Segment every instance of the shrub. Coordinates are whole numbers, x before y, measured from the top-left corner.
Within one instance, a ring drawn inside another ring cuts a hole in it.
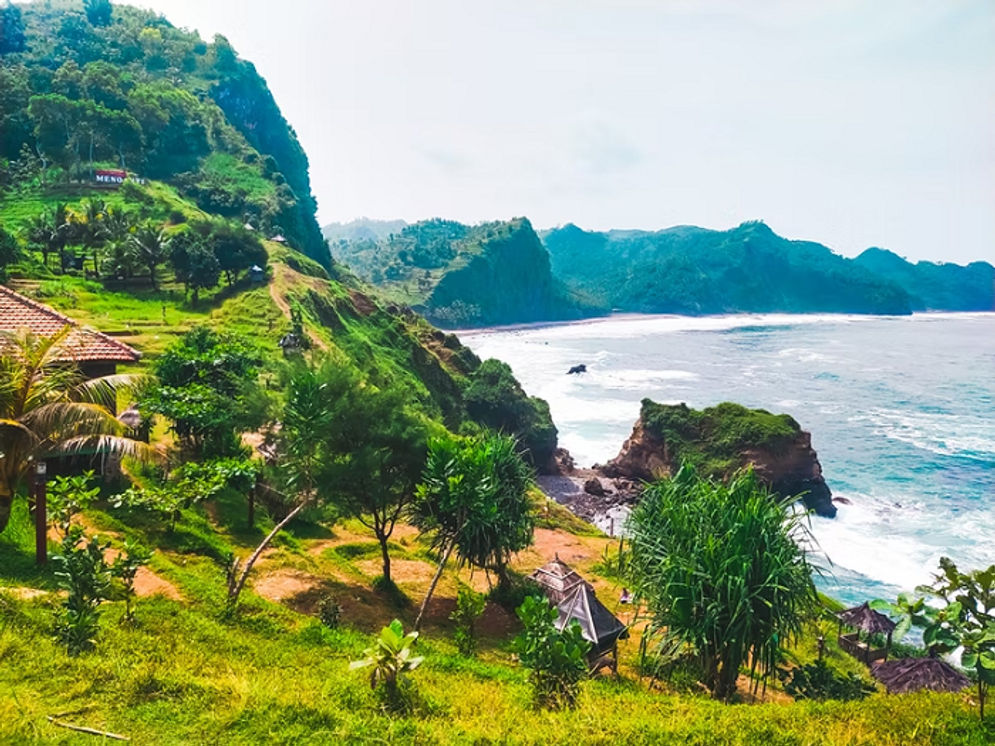
[[[135,579],[139,570],[150,561],[153,553],[145,547],[129,539],[125,544],[123,552],[117,557],[109,568],[112,576],[121,581],[123,588],[123,595],[126,607],[124,620],[129,623],[134,623],[133,608],[133,603],[135,596]]]
[[[413,688],[408,678],[408,674],[419,666],[424,659],[412,655],[414,645],[418,637],[418,632],[411,632],[405,635],[401,621],[395,619],[387,626],[383,628],[374,645],[364,651],[364,658],[350,663],[350,670],[371,667],[370,685],[377,693],[385,710],[393,712],[410,712],[413,702]]]
[[[702,477],[686,463],[673,478],[648,486],[630,518],[629,574],[637,596],[646,603],[652,618],[651,630],[670,654],[694,651],[705,674],[704,682],[717,699],[731,699],[742,665],[749,663],[761,679],[772,673],[784,647],[800,633],[803,622],[814,614],[817,599],[806,554],[798,542],[806,538],[802,514],[791,510],[790,501],[776,501],[750,470],[740,473],[726,485]]]
[[[74,656],[93,649],[99,628],[99,606],[108,598],[111,578],[109,569],[104,559],[104,553],[109,545],[101,542],[95,537],[86,537],[81,526],[70,526],[62,543],[61,552],[52,558],[56,566],[56,576],[67,595],[57,616],[54,632],[57,640],[66,646],[68,653]]]
[[[476,622],[484,611],[486,602],[484,595],[467,588],[461,588],[457,596],[456,607],[449,618],[455,623],[454,640],[459,651],[463,655],[469,657],[475,655],[478,643],[476,632]]]
[[[334,629],[338,627],[341,620],[342,608],[335,597],[330,594],[326,594],[319,602],[317,606],[318,617],[324,625],[330,629]]]
[[[579,693],[580,682],[587,674],[588,668],[586,658],[591,643],[583,639],[579,624],[574,620],[562,631],[556,630],[557,610],[544,598],[528,597],[516,611],[525,629],[514,641],[514,647],[522,664],[531,670],[530,679],[533,690],[533,700],[537,707],[547,709],[574,708]]]
[[[863,699],[875,691],[875,686],[855,674],[836,672],[823,661],[818,661],[789,670],[777,669],[777,675],[784,685],[785,691],[796,700],[804,699],[823,700],[829,699],[846,701]]]

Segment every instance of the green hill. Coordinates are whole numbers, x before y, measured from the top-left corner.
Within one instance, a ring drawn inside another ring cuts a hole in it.
[[[178,336],[199,323],[242,334],[273,360],[281,353],[276,341],[291,330],[290,311],[299,312],[305,331],[319,348],[352,366],[364,380],[379,387],[400,385],[426,415],[454,431],[483,424],[516,433],[537,464],[545,465],[557,444],[546,402],[528,397],[496,360],[486,366],[452,335],[444,335],[418,316],[369,295],[359,281],[332,263],[316,224],[304,153],[252,64],[237,58],[221,36],[208,44],[153,13],[114,4],[109,17],[91,17],[79,2],[47,2],[13,7],[24,33],[11,42],[11,23],[5,21],[0,70],[0,126],[6,158],[0,162],[0,244],[12,246],[13,255],[0,254],[0,279],[77,319],[119,337],[152,358]],[[132,178],[110,187],[93,179],[96,169],[125,165]],[[509,411],[483,411],[475,402],[491,395],[501,395]],[[251,282],[247,270],[252,263],[266,266],[265,283]],[[134,138],[124,143],[119,125]],[[281,233],[285,241],[264,238]]]
[[[325,227],[326,235],[343,237],[329,243],[334,258],[353,269],[360,277],[378,286],[386,296],[414,308],[435,323],[451,328],[579,318],[598,311],[567,292],[551,274],[548,255],[528,220],[518,217],[514,220],[469,226],[453,221],[434,219],[403,226],[384,235],[384,223],[359,224],[351,234],[336,226]]]
[[[96,168],[125,168],[136,176],[164,180],[207,212],[251,223],[267,236],[284,235],[289,243],[325,266],[330,262],[315,217],[316,203],[311,193],[306,155],[253,64],[239,58],[226,39],[219,35],[209,44],[194,33],[176,28],[159,14],[126,6],[111,6],[111,11],[84,11],[83,3],[54,0],[13,6],[19,21],[6,23],[0,56],[0,186],[22,186],[41,165],[49,181],[93,183]]]
[[[882,278],[818,243],[783,239],[761,222],[750,222],[728,231],[714,231],[688,225],[655,232],[631,231],[588,232],[571,225],[545,232],[542,238],[549,252],[554,275],[569,287],[615,309],[634,312],[697,314],[744,312],[830,312],[904,314],[912,311],[908,293],[895,282]]]
[[[986,311],[995,311],[995,267],[986,262],[974,262],[964,266],[948,263],[938,263],[923,261],[913,264],[890,251],[878,248],[869,248],[854,259],[855,263],[901,286],[909,293],[913,310]]]

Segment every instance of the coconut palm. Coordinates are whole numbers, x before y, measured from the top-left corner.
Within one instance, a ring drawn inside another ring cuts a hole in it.
[[[87,380],[74,365],[66,362],[58,351],[72,329],[68,326],[52,337],[39,337],[28,332],[0,335],[0,479],[0,533],[4,530],[9,520],[15,489],[26,476],[32,464],[46,458],[77,453],[114,453],[148,459],[155,453],[148,445],[123,436],[126,428],[113,414],[117,393],[138,383],[135,376],[113,375]]]
[[[73,213],[72,221],[75,237],[83,247],[85,257],[87,252],[91,252],[95,276],[99,278],[99,264],[98,251],[100,247],[104,245],[108,235],[105,223],[107,216],[107,204],[101,199],[92,198],[83,201],[79,210]]]
[[[161,227],[152,221],[148,221],[137,228],[130,238],[140,260],[149,270],[150,280],[154,290],[158,289],[156,278],[156,268],[166,257],[172,239]]]
[[[25,230],[25,238],[31,244],[39,247],[42,253],[43,263],[48,267],[48,256],[50,252],[59,252],[60,256],[61,268],[65,268],[64,250],[69,238],[70,226],[68,207],[60,202],[52,210],[43,212],[33,217]]]

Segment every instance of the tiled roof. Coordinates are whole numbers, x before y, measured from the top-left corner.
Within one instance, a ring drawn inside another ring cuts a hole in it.
[[[77,322],[51,308],[24,296],[0,284],[0,332],[15,333],[23,329],[28,329],[37,336],[48,337],[55,335],[68,325],[74,328],[59,347],[59,359],[80,362],[102,361],[133,362],[140,358],[140,353],[127,345],[97,331],[80,326]]]

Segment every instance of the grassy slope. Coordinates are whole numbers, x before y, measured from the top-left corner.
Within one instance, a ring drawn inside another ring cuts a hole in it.
[[[378,713],[362,674],[346,670],[368,642],[368,634],[396,615],[411,621],[414,605],[400,606],[369,589],[379,570],[373,538],[358,524],[301,524],[282,536],[259,567],[238,619],[221,618],[223,579],[215,561],[231,550],[245,555],[270,524],[263,515],[255,532],[242,529],[242,497],[228,494],[204,511],[188,511],[172,535],[137,514],[88,513],[86,523],[118,544],[131,535],[156,548],[152,589],[165,587],[178,598],[143,598],[137,628],[122,627],[120,602],[108,605],[98,652],[76,659],[67,658],[49,638],[54,595],[24,599],[25,588],[49,591],[57,587],[50,567],[37,571],[32,562],[32,535],[23,501],[19,502],[13,524],[0,538],[0,585],[19,589],[0,594],[0,743],[88,743],[92,738],[49,726],[44,716],[65,712],[64,720],[127,734],[137,742],[180,743],[339,742],[383,739],[405,742],[687,741],[693,743],[985,743],[967,699],[956,696],[876,697],[862,704],[723,706],[697,696],[646,690],[632,668],[638,641],[624,643],[622,679],[589,682],[577,713],[535,713],[528,706],[527,674],[513,663],[508,647],[515,621],[504,611],[491,606],[483,622],[487,636],[479,661],[460,658],[449,641],[447,615],[460,582],[487,587],[483,576],[451,573],[444,579],[421,647],[428,659],[416,677],[425,701],[416,717],[392,719]],[[115,293],[78,277],[32,280],[23,289],[153,355],[192,325],[203,322],[257,339],[275,357],[275,341],[289,326],[285,312],[290,302],[300,303],[318,342],[356,362],[372,380],[401,378],[429,405],[442,401],[447,371],[458,373],[464,363],[418,318],[388,313],[355,289],[323,278],[320,267],[271,243],[271,285],[215,290],[192,309],[168,277],[158,294],[137,285]],[[518,557],[519,570],[529,571],[557,553],[592,579],[611,608],[619,590],[597,566],[612,543],[554,506],[542,519],[536,547]],[[400,589],[416,605],[432,574],[431,558],[410,529],[402,527],[394,538],[394,568]],[[344,626],[334,633],[321,628],[312,616],[318,596],[333,591],[344,607]],[[0,219],[9,220],[24,204],[0,204]],[[811,659],[813,632],[798,656]],[[855,665],[834,651],[841,665]]]
[[[124,517],[93,510],[86,521],[117,543],[132,535],[159,547],[152,569],[182,594],[180,601],[157,597],[139,599],[136,627],[121,625],[121,603],[107,604],[98,652],[70,659],[49,639],[50,616],[58,598],[48,594],[26,601],[0,591],[0,741],[15,743],[93,743],[47,723],[45,716],[60,713],[63,720],[128,735],[138,743],[308,743],[369,742],[438,743],[668,742],[710,744],[984,744],[995,730],[982,731],[966,698],[951,695],[877,696],[858,704],[785,703],[783,695],[772,692],[766,704],[726,706],[697,695],[647,689],[633,669],[637,639],[622,644],[622,677],[588,681],[576,713],[544,713],[531,710],[526,673],[514,663],[507,645],[514,623],[504,610],[490,606],[484,617],[485,638],[479,660],[460,658],[449,640],[447,616],[458,583],[487,586],[480,574],[450,572],[445,578],[419,647],[426,660],[415,676],[422,700],[415,716],[394,718],[379,714],[363,673],[347,671],[369,641],[368,633],[396,615],[409,622],[431,574],[430,557],[409,528],[401,527],[395,537],[395,568],[400,586],[413,604],[398,607],[369,588],[378,566],[372,537],[356,522],[324,528],[301,524],[259,566],[239,617],[227,621],[220,614],[223,580],[211,557],[232,549],[244,553],[260,532],[237,530],[241,517],[240,497],[228,494],[207,514],[188,512],[170,537],[137,516]],[[601,596],[612,608],[619,589],[594,571],[609,540],[546,528],[538,532],[537,547],[518,557],[518,568],[527,571],[557,552],[595,581]],[[50,589],[51,576],[30,571],[31,531],[22,506],[12,531],[0,538],[0,582]],[[327,590],[337,595],[344,608],[344,624],[336,631],[323,628],[312,615],[317,597]],[[830,653],[842,666],[855,665],[830,646]],[[804,659],[812,657],[808,644],[798,654]]]

